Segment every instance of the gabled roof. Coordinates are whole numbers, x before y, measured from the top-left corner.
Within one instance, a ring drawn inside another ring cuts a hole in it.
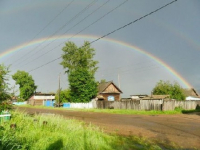
[[[187,96],[199,96],[199,95],[194,88],[189,88],[191,89],[184,89],[184,94]]]
[[[111,81],[107,82],[99,83],[98,88],[98,93],[100,93],[104,92],[109,85],[113,84],[114,87],[121,93],[123,92],[112,82]]]

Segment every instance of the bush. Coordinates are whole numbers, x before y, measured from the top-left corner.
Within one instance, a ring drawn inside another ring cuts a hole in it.
[[[0,103],[0,112],[2,112],[4,110],[10,110],[14,107],[12,107],[12,103],[7,101],[4,101]]]

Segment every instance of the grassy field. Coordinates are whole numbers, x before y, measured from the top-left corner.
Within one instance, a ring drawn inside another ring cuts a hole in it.
[[[60,116],[52,116],[38,115],[30,116],[30,115],[17,112],[12,112],[12,120],[0,124],[0,150],[54,150],[66,149],[81,150],[127,150],[131,149],[154,150],[158,150],[163,148],[163,144],[162,147],[143,138],[136,137],[134,136],[124,137],[113,134],[111,135],[105,133],[100,129],[98,127],[75,120],[69,119],[70,120],[65,119]],[[15,127],[11,128],[11,124],[16,124],[16,129]],[[166,149],[175,149],[169,147]]]

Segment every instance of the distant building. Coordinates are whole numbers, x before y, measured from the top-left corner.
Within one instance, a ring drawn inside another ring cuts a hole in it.
[[[146,97],[140,99],[142,100],[163,100],[170,99],[170,95],[153,95],[149,96]]]
[[[184,89],[184,93],[186,97],[186,100],[200,100],[200,97],[196,90],[193,88],[189,88],[191,89]]]
[[[138,100],[142,98],[144,98],[148,96],[147,94],[140,94],[138,95],[130,95],[131,99],[134,100]]]
[[[33,94],[28,100],[28,104],[33,105],[39,105],[52,106],[53,104],[54,99],[55,101],[55,95],[56,94],[46,93],[37,92]]]
[[[99,83],[98,88],[98,94],[97,98],[98,100],[113,101],[119,101],[120,99],[120,95],[122,92],[114,83],[110,81],[111,82],[107,82]]]

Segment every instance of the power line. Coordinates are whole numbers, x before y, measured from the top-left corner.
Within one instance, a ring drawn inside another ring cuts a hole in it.
[[[34,48],[28,53],[26,55],[31,53],[37,48],[49,39],[64,28],[64,27],[70,23],[74,20],[85,11],[95,3],[99,0],[95,0],[93,1],[78,13],[67,22],[57,30],[51,35],[47,37],[44,41]],[[24,60],[26,60],[30,57],[28,57]],[[36,54],[38,51],[40,50],[36,51]],[[22,58],[25,56],[20,57]],[[12,64],[15,65],[17,64]]]
[[[75,27],[90,16],[95,12],[108,3],[110,0],[108,0],[100,6],[88,15],[85,17],[80,21],[73,26],[65,32],[62,34],[65,34],[73,28]],[[72,37],[68,38],[68,40],[81,32],[85,30],[89,27],[95,23],[100,20],[111,12],[119,7],[118,5],[117,7],[108,12],[105,16],[104,14],[103,17],[101,17],[85,28],[74,35]],[[49,50],[41,55],[34,59],[33,59],[27,63],[21,66],[21,67],[26,65],[38,59],[46,54],[50,52],[61,45],[62,43],[57,46]],[[42,49],[46,48],[48,46],[58,39],[60,36],[58,36],[58,37],[46,45],[47,46],[42,47]],[[120,5],[121,7],[121,4]]]
[[[118,28],[100,37],[95,40],[92,41],[88,44],[91,44],[103,38],[107,37],[107,36],[116,32],[128,26],[141,20],[142,19],[143,19],[153,14],[166,7],[172,4],[178,0],[175,0],[171,2],[166,4],[166,5],[163,6],[143,16],[135,20],[130,22],[127,24],[125,24],[125,25]],[[61,58],[63,56],[61,56],[57,58],[48,62],[47,63],[33,69],[28,72],[31,72],[42,67],[55,61]],[[87,46],[86,44],[85,46]],[[82,47],[84,47],[83,45]]]
[[[65,6],[52,20],[45,26],[42,28],[43,29],[39,31],[30,41],[32,41],[42,32],[55,20],[56,20],[58,16],[64,12],[75,0],[73,0]],[[18,61],[19,60],[20,60],[28,54],[30,53],[27,53],[21,57],[13,62],[12,64]]]

